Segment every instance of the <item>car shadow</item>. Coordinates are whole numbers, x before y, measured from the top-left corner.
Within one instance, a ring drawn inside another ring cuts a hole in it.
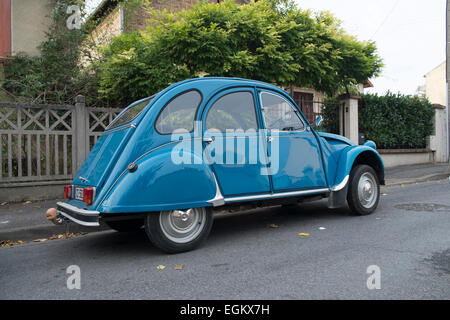
[[[215,215],[215,219],[211,233],[204,246],[198,250],[210,249],[215,251],[214,247],[225,242],[230,238],[234,241],[244,240],[249,234],[262,231],[267,230],[269,224],[288,226],[292,224],[297,224],[325,221],[329,219],[351,219],[348,207],[336,209],[328,209],[326,201],[313,202],[290,207],[275,207],[251,210],[234,213],[219,213]],[[161,251],[152,245],[148,239],[143,228],[139,232],[121,233],[112,230],[93,234],[78,243],[76,247],[97,256],[99,255],[128,256],[126,255],[138,256],[142,255],[167,256],[167,254]]]

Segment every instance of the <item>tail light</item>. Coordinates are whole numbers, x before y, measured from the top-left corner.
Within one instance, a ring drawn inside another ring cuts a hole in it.
[[[72,185],[68,185],[64,187],[64,198],[67,199],[72,199],[73,197],[73,187]]]
[[[95,188],[93,187],[86,187],[88,188],[84,188],[83,193],[83,202],[84,202],[89,205],[91,205],[93,202],[95,195]]]

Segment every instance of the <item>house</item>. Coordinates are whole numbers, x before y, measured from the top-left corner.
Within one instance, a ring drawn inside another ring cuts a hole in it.
[[[49,0],[0,0],[0,58],[20,53],[25,53],[32,56],[38,55],[39,51],[38,47],[45,39],[45,33],[49,28],[51,21],[51,14],[53,6],[53,1]]]
[[[92,37],[91,41],[98,45],[107,44],[113,37],[124,33],[128,33],[146,28],[148,25],[149,14],[145,5],[137,6],[130,5],[128,6],[122,6],[123,0],[103,0],[89,17],[87,21],[94,21],[95,27],[91,33]],[[158,10],[167,10],[171,12],[175,12],[188,9],[199,0],[154,0],[150,2],[152,8]],[[212,3],[218,3],[225,0],[206,0]],[[238,3],[245,3],[250,0],[237,0]]]
[[[433,104],[437,104],[445,106],[447,105],[447,99],[446,76],[446,60],[438,66],[433,69],[424,76],[426,80],[425,89],[425,94],[429,101]]]
[[[38,47],[45,39],[45,32],[49,29],[51,22],[50,15],[52,11],[53,0],[0,0],[0,80],[4,78],[4,64],[10,56],[20,53],[24,53],[33,56],[39,55],[39,51]],[[0,100],[7,100],[10,98],[0,89]]]
[[[447,162],[449,157],[448,142],[448,119],[447,84],[446,77],[447,67],[446,60],[425,75],[426,82],[425,87],[425,95],[435,108],[434,127],[434,134],[430,138],[430,149],[435,152],[435,161],[440,162]]]

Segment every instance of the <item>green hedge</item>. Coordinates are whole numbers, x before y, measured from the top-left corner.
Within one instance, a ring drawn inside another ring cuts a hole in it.
[[[379,149],[404,149],[425,148],[427,145],[426,138],[433,133],[433,123],[434,109],[431,103],[426,99],[398,94],[388,93],[384,96],[379,96],[376,94],[369,94],[363,95],[359,105],[359,131],[365,133],[367,139],[375,141]]]

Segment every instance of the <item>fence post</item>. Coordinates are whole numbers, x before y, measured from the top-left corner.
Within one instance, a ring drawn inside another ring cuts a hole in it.
[[[75,124],[74,128],[75,130],[74,134],[75,158],[75,163],[74,170],[73,174],[75,175],[78,170],[81,166],[87,155],[86,136],[87,132],[86,127],[86,116],[87,111],[85,105],[85,97],[81,95],[75,96],[75,115],[74,113]]]
[[[358,107],[358,103],[361,98],[360,96],[348,94],[340,95],[339,99],[341,102],[342,106],[339,113],[340,134],[346,137],[356,144],[359,144],[359,136]]]

